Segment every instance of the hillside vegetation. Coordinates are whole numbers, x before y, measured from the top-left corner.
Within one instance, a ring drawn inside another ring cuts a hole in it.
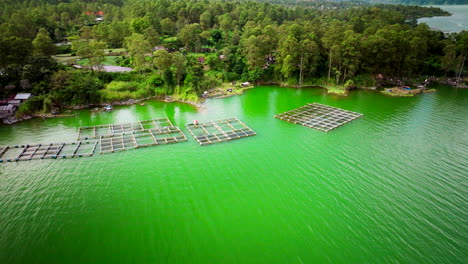
[[[380,74],[393,77],[408,77],[424,75],[461,75],[467,55],[467,32],[445,36],[442,32],[433,31],[425,24],[417,24],[416,19],[423,16],[448,15],[445,11],[435,8],[396,5],[369,5],[362,2],[311,2],[280,0],[269,2],[197,0],[129,0],[63,1],[57,0],[27,1],[8,1],[0,2],[0,92],[3,96],[20,91],[30,92],[42,99],[44,109],[50,109],[52,105],[82,105],[143,97],[172,95],[176,98],[193,100],[208,90],[233,81],[274,82],[292,85],[314,84],[334,86],[343,86],[347,83],[357,87],[372,85],[373,76]],[[104,63],[132,67],[135,71],[128,73],[109,73],[97,71]],[[85,68],[77,70],[70,67],[77,57]],[[57,47],[56,42],[66,43]],[[58,53],[68,54],[54,57]]]

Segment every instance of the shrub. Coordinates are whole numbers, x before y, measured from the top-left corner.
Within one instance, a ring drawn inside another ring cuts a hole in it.
[[[137,86],[140,85],[136,82],[131,82],[117,81],[113,81],[108,84],[107,84],[105,89],[107,90],[118,91],[128,91],[132,92],[137,90]]]
[[[18,118],[19,117],[22,117],[26,115],[40,112],[44,113],[49,112],[52,108],[52,101],[50,97],[50,96],[45,95],[41,95],[39,96],[35,96],[21,104],[16,114]]]
[[[356,87],[354,81],[350,79],[349,80],[348,79],[344,85],[345,88],[348,89],[352,89]]]
[[[356,87],[371,87],[376,85],[375,80],[371,75],[366,74],[364,75],[359,75],[352,78],[351,80],[353,80]]]
[[[126,100],[131,99],[142,99],[153,95],[154,94],[150,87],[147,83],[127,82],[117,81],[113,81],[107,85],[106,88],[100,91],[101,98],[103,102],[109,102]]]
[[[71,72],[71,77],[61,84],[54,87],[54,97],[55,101],[63,103],[80,104],[87,104],[94,103],[100,101],[99,94],[99,90],[103,87],[102,83],[96,76],[91,73],[83,72],[79,71]]]

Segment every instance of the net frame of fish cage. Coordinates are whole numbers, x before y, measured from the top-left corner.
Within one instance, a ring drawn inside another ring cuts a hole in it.
[[[187,141],[185,134],[177,127],[173,126],[166,127],[149,129],[148,129],[131,133],[114,135],[105,135],[99,137],[99,151],[101,154],[117,152],[118,151],[124,151],[130,149],[160,145],[177,143]]]
[[[98,144],[97,140],[87,140],[85,141],[67,142],[43,144],[33,144],[9,146],[0,147],[0,162],[8,162],[32,160],[43,159],[73,158],[78,157],[93,156]]]
[[[298,108],[282,113],[275,115],[274,117],[291,123],[298,124],[311,128],[313,128],[324,132],[328,132],[347,123],[352,121],[362,116],[363,114],[339,108],[321,104],[317,103],[310,103]]]
[[[33,144],[9,146],[0,146],[0,163],[7,162],[21,161],[43,159],[47,159],[70,158],[92,156],[98,152],[103,154],[145,147],[160,145],[177,143],[187,141],[185,134],[177,126],[173,126],[171,122],[168,118],[160,118],[156,119],[140,121],[132,123],[92,126],[93,127],[83,127],[83,129],[91,130],[96,139],[88,139],[88,136],[84,139],[72,142],[53,143],[45,144]],[[112,134],[96,134],[97,128],[107,128]],[[120,126],[121,131],[114,129]],[[135,129],[136,124],[140,127]],[[131,129],[124,130],[126,127]],[[81,138],[79,133],[78,138]]]
[[[186,124],[186,127],[192,135],[197,141],[201,145],[207,145],[224,142],[228,141],[256,135],[254,131],[238,119],[234,117],[230,118],[218,120],[199,123],[195,124],[194,123]]]
[[[154,129],[158,129],[166,127],[173,127],[172,122],[167,118],[156,118],[158,119],[145,120],[129,123],[110,124],[91,126],[80,127],[78,130],[77,140],[99,138],[102,136],[110,136],[124,134],[133,133]]]

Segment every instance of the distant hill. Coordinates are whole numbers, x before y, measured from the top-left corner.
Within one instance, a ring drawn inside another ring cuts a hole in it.
[[[369,0],[366,2],[373,3],[378,3],[393,4],[414,5],[457,5],[468,4],[468,0]]]

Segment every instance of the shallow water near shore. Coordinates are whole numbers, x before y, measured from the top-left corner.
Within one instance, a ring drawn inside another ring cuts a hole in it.
[[[76,110],[76,117],[51,119],[35,119],[8,126],[0,126],[0,145],[73,141],[80,126],[128,122],[163,117],[167,117],[185,133],[189,142],[138,149],[92,157],[58,160],[42,160],[0,164],[0,263],[463,263],[467,256],[467,218],[468,89],[437,87],[437,92],[402,98],[389,97],[374,91],[354,91],[345,97],[327,95],[323,89],[313,88],[296,89],[273,86],[262,86],[246,91],[244,95],[219,99],[208,99],[199,110],[189,104],[148,101],[144,105],[116,106],[113,111],[93,113],[88,110]],[[314,102],[362,113],[362,117],[327,133],[279,120],[272,116]],[[256,136],[209,146],[199,146],[184,126],[196,119],[200,122],[236,116],[256,132]]]

